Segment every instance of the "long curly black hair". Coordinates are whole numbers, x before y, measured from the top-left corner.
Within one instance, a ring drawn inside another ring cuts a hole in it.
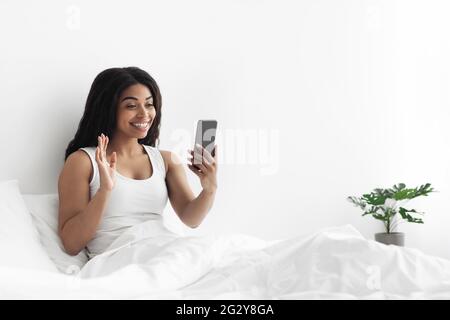
[[[155,147],[159,140],[162,101],[159,88],[155,80],[146,72],[136,67],[127,67],[123,68],[112,68],[104,70],[94,79],[87,98],[84,113],[81,119],[75,136],[69,143],[65,153],[65,160],[67,160],[68,156],[82,147],[96,147],[98,142],[97,137],[103,133],[112,139],[114,135],[116,127],[116,110],[120,96],[125,89],[132,85],[139,84],[147,86],[152,95],[156,113],[153,123],[145,138],[138,139],[138,143]]]

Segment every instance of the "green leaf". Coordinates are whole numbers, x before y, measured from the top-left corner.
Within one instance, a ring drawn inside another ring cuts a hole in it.
[[[360,198],[351,196],[347,197],[348,201],[361,208],[364,212],[361,216],[371,215],[376,219],[381,220],[389,224],[392,218],[398,213],[395,208],[389,208],[384,206],[387,199],[393,199],[397,201],[415,198],[421,196],[425,196],[434,191],[429,182],[416,188],[407,188],[404,183],[400,183],[390,188],[384,189],[380,188],[376,188],[370,193],[363,194]],[[399,212],[402,218],[409,222],[418,223],[423,223],[422,219],[414,217],[412,213],[423,214],[412,209],[410,210],[403,208],[398,208]]]
[[[401,217],[409,222],[416,223],[422,223],[423,225],[423,220],[420,218],[415,218],[408,213],[417,213],[417,211],[413,209],[410,210],[400,207],[399,210]]]
[[[388,220],[386,216],[385,215],[377,214],[373,214],[373,216],[374,218],[379,220],[386,221]]]
[[[387,197],[382,193],[374,192],[369,194],[364,194],[362,198],[365,201],[369,204],[374,205],[383,205]]]
[[[360,199],[357,199],[359,198],[349,196],[348,198],[347,196],[347,200],[354,204],[354,205],[360,207],[363,211],[364,209],[365,211],[366,203]]]

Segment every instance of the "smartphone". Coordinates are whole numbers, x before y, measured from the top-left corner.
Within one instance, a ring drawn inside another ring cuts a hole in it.
[[[199,120],[197,124],[196,134],[195,139],[195,144],[199,144],[204,148],[214,157],[215,153],[215,142],[217,127],[217,120]],[[202,164],[202,155],[198,155],[194,153],[194,164]]]

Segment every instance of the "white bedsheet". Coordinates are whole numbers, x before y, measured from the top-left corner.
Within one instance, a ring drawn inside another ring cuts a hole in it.
[[[145,299],[369,299],[396,299],[403,298],[426,299],[450,299],[450,260],[425,255],[418,250],[385,245],[366,239],[351,226],[329,228],[308,236],[303,236],[270,242],[253,237],[239,234],[215,236],[181,237],[150,221],[134,227],[114,242],[108,251],[89,261],[77,275],[53,274],[35,270],[23,270],[0,267],[0,298],[78,299],[116,299],[120,298]]]

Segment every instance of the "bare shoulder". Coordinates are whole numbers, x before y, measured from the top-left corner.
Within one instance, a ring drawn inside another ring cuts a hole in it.
[[[83,150],[78,150],[69,155],[69,156],[66,160],[62,172],[62,176],[75,176],[88,178],[88,181],[90,181],[93,173],[92,168],[91,161],[89,157]]]
[[[62,232],[62,228],[68,220],[76,215],[84,209],[88,205],[90,196],[89,191],[89,181],[91,180],[92,168],[89,157],[83,150],[78,150],[69,155],[65,162],[58,181],[59,205],[59,232]]]
[[[176,165],[182,164],[179,158],[176,153],[170,151],[164,150],[160,150],[160,152],[164,160],[165,165],[166,169],[166,173],[172,168]]]
[[[172,153],[170,151],[164,150],[159,150],[163,158],[165,166],[166,174],[167,174],[169,169],[172,156]]]
[[[69,155],[69,156],[66,161],[66,164],[70,166],[74,166],[84,168],[91,168],[91,161],[88,155],[85,151],[81,150],[78,150]]]

